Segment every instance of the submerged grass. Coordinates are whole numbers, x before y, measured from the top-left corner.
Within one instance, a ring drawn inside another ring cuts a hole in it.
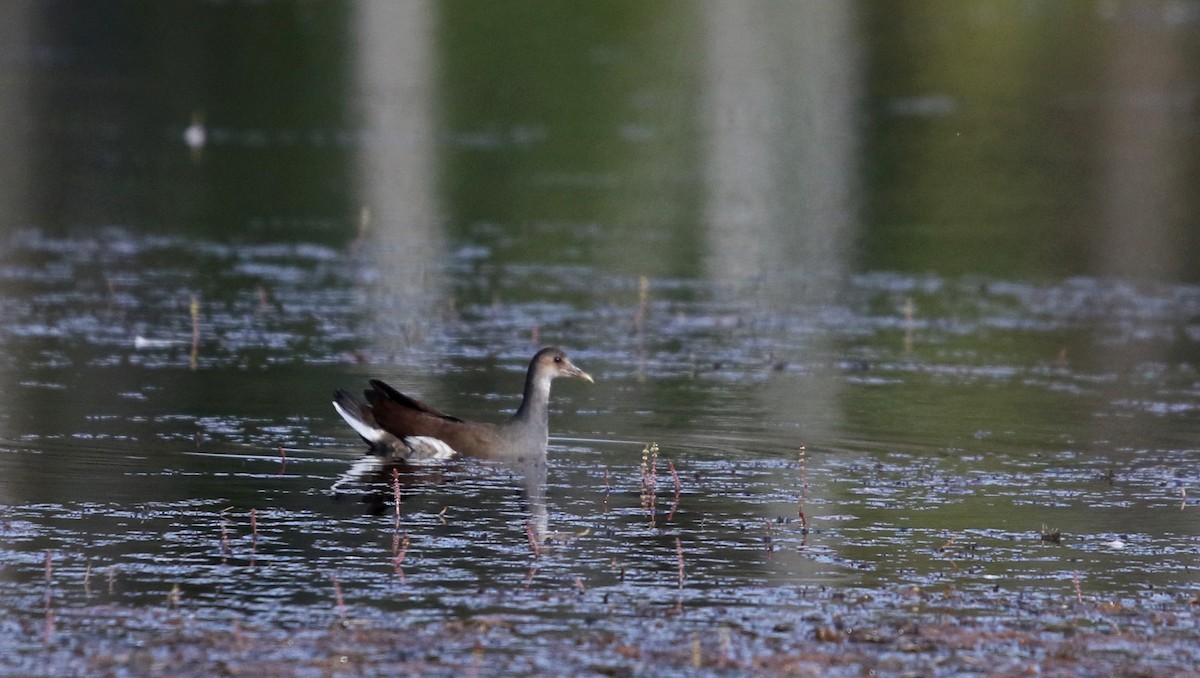
[[[1180,603],[1111,607],[1082,603],[1061,605],[1048,601],[997,600],[906,591],[845,592],[826,589],[810,593],[811,610],[801,616],[731,608],[695,610],[612,605],[609,609],[617,624],[580,625],[570,632],[540,632],[541,624],[516,614],[484,614],[437,621],[413,621],[400,614],[357,618],[355,608],[339,608],[336,623],[295,626],[264,625],[248,619],[201,620],[183,605],[162,608],[90,606],[63,609],[53,636],[44,636],[45,621],[19,614],[5,622],[5,662],[0,675],[92,675],[118,671],[180,675],[324,675],[328,673],[461,675],[486,665],[488,672],[625,673],[674,671],[692,669],[780,674],[861,675],[865,673],[1099,675],[1171,676],[1192,673],[1200,662],[1194,605]],[[576,581],[569,585],[576,597],[605,595]],[[538,635],[554,649],[527,642],[530,635]]]
[[[674,492],[666,519],[656,518],[659,446],[646,444],[641,460],[611,474],[607,463],[556,471],[582,474],[583,483],[561,478],[552,511],[571,505],[574,517],[555,515],[556,523],[571,524],[579,538],[541,542],[509,478],[465,478],[459,484],[414,485],[401,496],[401,476],[383,474],[377,484],[394,510],[356,518],[313,509],[246,511],[245,537],[226,501],[93,510],[110,532],[160,519],[162,533],[129,543],[123,553],[87,548],[94,533],[39,552],[41,573],[28,566],[22,576],[45,587],[4,605],[12,614],[0,624],[1,675],[130,674],[322,675],[331,673],[463,675],[473,673],[655,673],[680,671],[854,675],[865,673],[998,673],[1175,675],[1193,670],[1200,658],[1196,595],[1146,591],[1118,598],[1092,593],[1095,572],[1032,530],[1023,546],[997,546],[1004,538],[968,526],[881,538],[877,526],[857,534],[832,512],[867,511],[879,494],[905,485],[888,480],[886,464],[844,466],[802,451],[799,458],[765,465],[667,460]],[[835,560],[856,541],[903,564],[875,586],[822,582],[823,572],[856,568],[856,562]],[[989,559],[1032,550],[1031,560],[1061,557],[1057,586],[1033,587],[1004,576],[988,579]],[[850,478],[865,490],[862,500],[846,492],[836,507],[825,500],[831,484]],[[108,596],[92,590],[93,564],[107,561]],[[154,558],[170,560],[157,572],[144,561],[164,539],[178,546]],[[43,509],[10,514],[10,535],[23,536],[21,524]],[[128,593],[113,589],[118,564],[129,573]],[[901,583],[924,561],[929,572],[919,585]],[[914,473],[914,464],[899,463],[894,474],[903,479]],[[46,513],[88,513],[79,508],[44,507]],[[589,501],[578,488],[599,487]],[[918,486],[909,502],[926,496]]]
[[[115,248],[26,235],[14,243],[51,263],[6,310],[6,340],[15,360],[3,470],[14,498],[0,509],[0,675],[245,675],[742,672],[841,675],[892,673],[1190,674],[1200,662],[1194,546],[1195,435],[1195,287],[1127,290],[1117,282],[1083,279],[1048,287],[877,274],[843,279],[840,301],[793,299],[793,280],[770,278],[750,296],[685,279],[639,279],[637,309],[607,302],[629,283],[597,271],[516,267],[505,271],[506,298],[554,296],[551,305],[393,294],[378,271],[323,247],[239,247],[117,234]],[[579,537],[544,540],[514,486],[483,480],[413,487],[384,477],[375,515],[329,499],[321,451],[348,439],[318,397],[277,395],[343,380],[347,370],[425,370],[434,337],[447,392],[496,393],[472,375],[499,355],[524,353],[533,340],[587,337],[621,397],[581,395],[555,419],[560,429],[612,440],[553,457],[546,521]],[[659,507],[658,444],[635,448],[609,454],[617,438],[661,440],[674,494]],[[91,408],[46,430],[34,425],[64,390]],[[207,393],[179,388],[188,367],[202,377]],[[214,274],[195,285],[192,250]],[[23,266],[7,269],[10,281],[39,271]],[[249,528],[223,505],[249,511]],[[128,343],[142,331],[165,340]],[[106,279],[103,291],[79,282]],[[181,448],[217,454],[183,457]]]

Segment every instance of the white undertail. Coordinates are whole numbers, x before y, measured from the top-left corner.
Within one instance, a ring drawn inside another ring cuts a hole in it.
[[[362,420],[357,414],[347,411],[335,400],[333,403],[334,408],[345,421],[361,436],[369,442],[374,443],[382,443],[388,434],[381,428],[371,426]]]

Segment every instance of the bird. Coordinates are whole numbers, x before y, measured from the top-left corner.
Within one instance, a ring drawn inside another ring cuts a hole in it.
[[[489,459],[515,459],[533,452],[544,452],[548,443],[548,403],[552,379],[560,377],[575,378],[594,383],[590,375],[575,365],[561,348],[549,347],[538,351],[531,360],[527,371],[521,405],[509,419],[500,423],[470,422],[441,412],[377,379],[369,380],[370,388],[364,391],[366,404],[344,389],[334,390],[333,409],[369,444],[369,454],[418,465],[442,462],[462,456]]]

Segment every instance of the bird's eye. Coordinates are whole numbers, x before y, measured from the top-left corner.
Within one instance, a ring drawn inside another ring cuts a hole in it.
[[[557,363],[562,363],[562,357],[560,356],[555,356],[554,358],[554,362]]]

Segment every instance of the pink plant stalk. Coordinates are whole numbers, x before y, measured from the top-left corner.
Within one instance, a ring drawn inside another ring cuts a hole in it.
[[[672,521],[679,505],[681,492],[681,485],[679,476],[672,461],[668,459],[668,464],[674,483],[674,498],[667,519],[668,523]]]

